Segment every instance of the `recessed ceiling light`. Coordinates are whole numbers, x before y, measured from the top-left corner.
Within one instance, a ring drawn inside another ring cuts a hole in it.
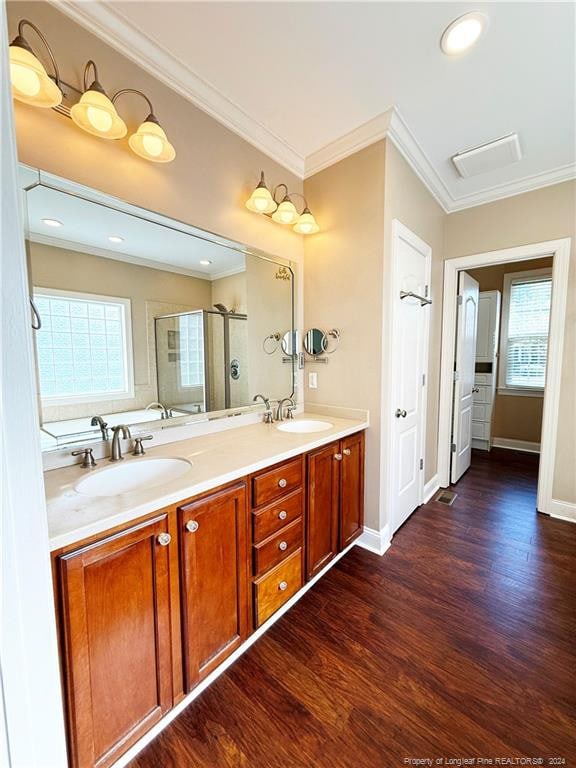
[[[212,261],[206,259],[202,259],[199,263],[204,266],[208,266],[213,263],[212,262]]]
[[[108,239],[110,242],[115,243],[120,243],[124,241],[124,238],[123,238],[119,236],[109,236]]]
[[[484,31],[488,22],[488,18],[485,14],[478,12],[470,12],[454,20],[445,30],[441,39],[441,47],[444,53],[448,55],[457,55],[466,51],[476,43]]]
[[[61,222],[57,220],[48,218],[43,218],[42,221],[45,225],[52,227],[59,227],[63,226]]]

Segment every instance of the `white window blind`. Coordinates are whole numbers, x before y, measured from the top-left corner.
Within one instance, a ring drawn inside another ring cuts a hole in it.
[[[518,279],[511,282],[510,290],[505,369],[505,386],[512,388],[524,388],[543,389],[545,384],[546,367],[552,282],[550,277],[539,279]]]

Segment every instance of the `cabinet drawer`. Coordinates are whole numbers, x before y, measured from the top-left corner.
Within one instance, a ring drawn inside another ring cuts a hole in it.
[[[303,514],[303,494],[302,490],[298,490],[289,496],[285,497],[269,506],[252,513],[253,527],[253,540],[255,544],[258,544],[270,536],[274,533],[295,520]]]
[[[473,403],[472,410],[472,419],[476,421],[491,422],[491,414],[492,406],[489,404],[485,404]]]
[[[302,537],[303,533],[302,522],[302,517],[286,526],[263,542],[258,545],[253,547],[254,569],[255,576],[259,576],[269,570],[290,555],[296,550],[302,547]]]
[[[487,385],[491,384],[492,378],[492,374],[488,373],[476,373],[474,381],[476,385]]]
[[[302,458],[296,459],[275,467],[272,469],[261,473],[252,477],[252,507],[259,507],[291,492],[301,487],[303,481]]]
[[[485,422],[479,422],[473,420],[472,423],[471,436],[475,439],[490,440],[490,424]]]
[[[473,402],[483,404],[490,404],[492,401],[492,394],[491,387],[486,385],[477,385],[478,391],[473,394]]]
[[[260,626],[291,597],[300,589],[303,583],[302,574],[302,550],[299,549],[289,557],[264,576],[254,581],[255,616],[256,626]]]

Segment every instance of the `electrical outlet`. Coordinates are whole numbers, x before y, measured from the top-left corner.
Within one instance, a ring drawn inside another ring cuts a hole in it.
[[[318,376],[317,372],[310,372],[309,374],[308,381],[308,385],[310,389],[317,389],[318,387]]]

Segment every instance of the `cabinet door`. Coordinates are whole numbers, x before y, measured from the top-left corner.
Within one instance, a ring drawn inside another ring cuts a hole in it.
[[[247,635],[249,620],[248,582],[249,578],[248,517],[245,486],[241,484],[209,495],[180,509],[182,589],[182,604],[186,684],[188,692],[238,647]]]
[[[164,514],[58,558],[58,573],[62,604],[61,627],[65,647],[65,674],[69,724],[69,743],[72,762],[75,768],[87,768],[108,766],[162,717],[172,704],[170,629],[169,553],[168,516]]]
[[[306,539],[306,573],[308,580],[322,569],[337,553],[338,546],[339,485],[341,456],[339,443],[333,443],[308,455],[308,493]]]
[[[342,439],[341,448],[342,456],[340,486],[340,521],[339,542],[340,550],[342,550],[362,533],[364,516],[364,432]]]

